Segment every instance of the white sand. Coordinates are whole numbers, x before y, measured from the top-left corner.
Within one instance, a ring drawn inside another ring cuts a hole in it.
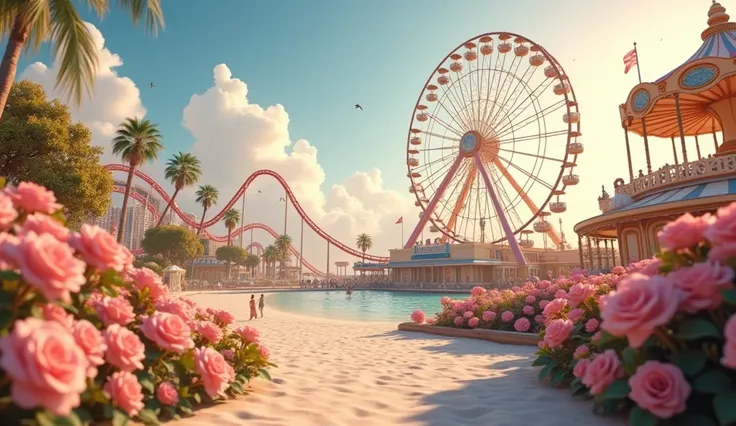
[[[196,416],[182,420],[177,425],[327,426],[334,425],[357,426],[414,425],[431,426],[518,426],[623,425],[623,419],[605,418],[592,414],[591,401],[574,401],[566,390],[552,389],[537,382],[538,369],[530,367],[535,348],[505,345],[468,339],[458,339],[397,331],[395,323],[367,323],[327,320],[277,312],[267,306],[266,318],[247,322],[247,294],[208,293],[189,296],[203,306],[228,309],[241,321],[257,328],[279,368],[272,371],[274,383],[258,379],[253,384],[253,393],[236,400],[198,411]]]

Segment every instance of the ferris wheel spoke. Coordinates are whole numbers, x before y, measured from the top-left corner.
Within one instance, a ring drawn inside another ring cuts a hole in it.
[[[507,114],[508,119],[506,125],[501,127],[502,128],[496,132],[499,133],[510,126],[513,126],[514,121],[517,117],[525,112],[532,105],[538,104],[538,100],[555,80],[549,79],[544,81],[533,90],[529,96],[522,100],[522,102]],[[561,101],[561,106],[566,104],[564,98]],[[537,114],[531,117],[537,117]]]
[[[463,92],[462,82],[460,77],[456,79],[452,78],[450,80],[451,84],[449,85],[454,98],[459,102],[461,106],[466,106],[465,97]],[[461,107],[458,112],[463,118],[463,120],[466,124],[465,131],[472,129],[472,120],[469,115],[467,109]],[[457,96],[458,91],[460,93],[460,97]]]
[[[504,139],[497,141],[498,145],[503,145],[526,141],[531,140],[537,140],[543,138],[549,138],[559,136],[566,135],[570,132],[566,129],[564,130],[559,130],[545,133],[515,137],[517,138]]]
[[[529,94],[522,99],[522,105],[529,97],[533,97],[536,89],[543,85],[544,81],[534,90],[530,90],[531,86],[530,85],[531,79],[535,74],[537,68],[529,64],[523,76],[517,80],[517,84],[509,97],[504,101],[504,105],[508,105],[509,115],[513,114],[517,107],[517,103],[522,92],[522,88]],[[496,116],[490,119],[490,124],[494,126],[499,123],[496,122],[501,118],[498,114]],[[515,95],[512,101],[512,95]],[[523,86],[520,89],[519,86]]]
[[[505,161],[509,165],[523,174],[529,178],[541,184],[550,190],[554,190],[554,187],[543,179],[536,176],[521,168],[512,162],[499,155],[498,158]]]
[[[491,108],[488,112],[489,116],[494,114],[495,110],[498,106],[498,102],[501,91],[508,77],[508,74],[505,69],[506,55],[503,55],[500,68],[497,66],[491,81],[489,81],[490,85],[488,89],[488,93],[490,96],[490,91],[493,90],[495,94],[494,101],[490,104]],[[495,74],[498,74],[498,82],[494,84],[493,81],[495,81]],[[486,116],[484,110],[483,122],[486,122]],[[504,79],[503,85],[501,82],[502,76]],[[498,66],[498,58],[497,60],[497,64]]]
[[[464,183],[451,214],[450,218],[447,223],[447,228],[454,230],[457,220],[457,218],[463,205],[464,205],[469,193],[476,175],[477,169],[471,162],[470,169]]]
[[[464,78],[460,77],[461,91],[461,95],[467,91],[468,99],[466,111],[468,112],[469,120],[473,129],[477,127],[477,123],[475,120],[475,109],[473,101],[473,92],[472,88],[473,84],[473,75],[475,71],[473,69],[473,63],[468,61],[468,71],[466,75],[468,80],[467,85],[464,81],[463,82]],[[465,100],[463,97],[463,101],[465,104]]]
[[[442,126],[447,130],[455,134],[459,137],[462,138],[464,132],[458,132],[456,129],[445,122],[438,117],[433,115],[428,114],[430,118],[434,121],[438,123]]]
[[[500,202],[486,170],[478,152],[476,152],[474,156],[476,164],[485,183],[486,189],[489,194],[502,226],[504,233],[518,264],[522,266],[526,266],[526,261],[505,215],[501,207]]]
[[[465,120],[466,117],[462,114],[462,105],[454,90],[454,86],[456,81],[448,76],[447,74],[448,84],[443,86],[443,93],[440,103],[444,109],[462,129],[464,133],[470,129],[470,123]],[[441,102],[446,99],[455,113],[455,114],[450,113],[444,106],[444,102]],[[462,121],[462,124],[457,121]]]
[[[444,161],[455,156],[456,155],[452,153],[431,161],[422,166],[422,171],[426,171],[430,173],[417,183],[421,185],[428,182],[434,176],[448,168],[453,162],[448,161],[439,168],[436,171],[432,172],[430,167],[434,164],[439,162]]]
[[[515,78],[516,74],[521,63],[521,60],[517,61],[518,57],[515,56],[508,70],[503,70],[505,75],[504,80],[502,85],[498,87],[498,94],[502,94],[500,97],[503,101],[498,105],[498,97],[494,103],[496,108],[492,109],[491,114],[484,118],[484,122],[488,125],[492,125],[493,119],[495,117],[503,110],[506,104],[506,100],[511,94],[511,86],[517,78]]]
[[[513,105],[518,99],[520,93],[519,86],[521,85],[523,89],[528,89],[528,84],[526,80],[534,74],[535,69],[529,64],[522,77],[515,79],[516,83],[512,89],[508,90],[499,109],[494,116],[490,117],[487,123],[489,127],[493,127],[499,118],[500,113],[505,105]],[[515,76],[521,62],[518,63],[514,74]],[[515,82],[511,81],[509,87]],[[528,73],[531,68],[532,72]],[[513,98],[513,102],[509,102]]]
[[[446,135],[441,135],[437,133],[426,131],[421,133],[449,141],[460,143],[461,138],[455,138],[449,137]],[[457,149],[457,147],[455,146],[451,146],[446,148],[453,148]]]
[[[514,154],[516,154],[535,158],[559,162],[563,164],[564,160],[556,158],[549,157],[541,155],[528,153],[524,152],[499,148],[499,151],[508,152]]]
[[[461,129],[463,133],[466,131],[467,125],[463,121],[461,116],[459,112],[452,101],[449,97],[445,91],[442,98],[437,102],[435,109],[436,111],[438,107],[445,111],[452,121]],[[455,113],[450,112],[445,105],[444,99],[448,100],[450,105]],[[436,116],[435,114],[427,114],[431,117]]]
[[[464,160],[456,173],[456,174],[448,184],[448,188],[452,186],[452,189],[447,196],[440,200],[441,203],[443,201],[442,208],[438,213],[436,208],[435,211],[438,217],[443,217],[445,212],[448,211],[450,205],[455,198],[452,196],[457,192],[458,188],[463,181],[463,177],[468,170],[473,164]]]
[[[513,133],[525,128],[530,125],[538,122],[548,115],[560,109],[566,105],[566,101],[563,99],[523,119],[516,125],[511,122],[505,126],[497,130],[496,137],[501,138],[505,137]]]

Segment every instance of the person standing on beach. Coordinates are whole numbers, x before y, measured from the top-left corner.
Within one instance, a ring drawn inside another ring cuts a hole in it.
[[[253,296],[252,294],[249,302],[250,312],[250,316],[249,320],[256,319],[257,319],[257,315],[255,298],[254,294]]]
[[[258,307],[260,311],[261,317],[262,319],[263,317],[263,311],[265,304],[264,296],[265,295],[261,294],[259,300]]]

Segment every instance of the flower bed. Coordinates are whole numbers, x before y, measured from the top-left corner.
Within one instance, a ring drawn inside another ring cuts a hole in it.
[[[243,394],[249,381],[258,376],[268,378],[269,352],[258,340],[258,332],[248,327],[233,329],[234,317],[228,312],[201,308],[190,300],[170,297],[157,274],[148,269],[132,268],[133,255],[99,227],[84,225],[78,233],[66,229],[53,193],[30,182],[0,191],[0,409],[3,424],[76,425],[96,424],[110,420],[114,426],[126,424],[131,418],[147,424],[191,414],[193,405]]]
[[[464,328],[514,329],[529,332],[539,331],[540,339],[538,357],[533,364],[541,367],[540,380],[548,381],[554,386],[569,386],[574,396],[592,398],[595,410],[603,414],[621,411],[629,411],[629,423],[635,426],[671,424],[701,426],[736,425],[736,204],[720,208],[716,216],[706,215],[697,218],[687,214],[665,226],[658,236],[663,250],[655,258],[632,264],[625,268],[617,266],[611,275],[588,276],[582,271],[575,271],[571,276],[550,282],[528,283],[521,287],[503,291],[475,289],[470,298],[464,301],[442,300],[443,310],[427,323]],[[412,314],[412,321],[424,323],[424,313],[417,311]]]

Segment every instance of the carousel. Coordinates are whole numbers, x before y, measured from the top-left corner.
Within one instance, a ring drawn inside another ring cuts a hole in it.
[[[604,189],[597,200],[602,214],[578,223],[575,228],[579,241],[581,263],[588,268],[597,268],[595,250],[600,251],[600,243],[618,245],[621,264],[651,257],[659,250],[657,235],[666,223],[687,212],[695,215],[713,211],[736,200],[736,72],[736,27],[721,4],[714,2],[708,12],[707,28],[701,34],[702,46],[683,64],[655,81],[638,84],[630,92],[624,104],[619,106],[628,162],[628,183],[622,178],[616,179],[612,198]],[[655,158],[660,164],[652,165],[650,143],[672,145],[672,159]],[[629,142],[630,133],[641,136],[644,147],[632,147]],[[636,165],[632,160],[632,150],[637,150],[644,161]]]

